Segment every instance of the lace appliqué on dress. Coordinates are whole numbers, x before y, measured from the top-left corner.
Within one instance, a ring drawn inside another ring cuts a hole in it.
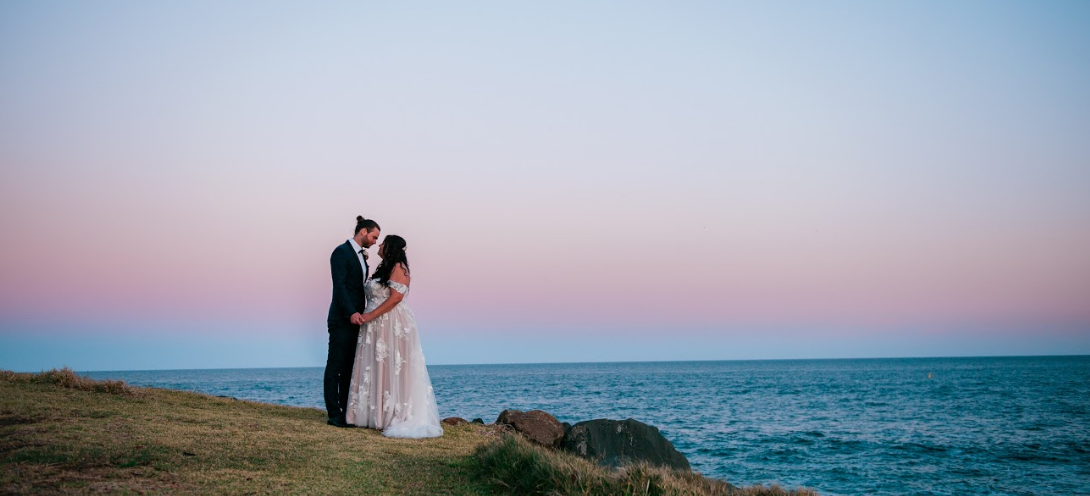
[[[384,362],[388,355],[387,346],[385,342],[382,338],[379,338],[375,346],[375,358],[379,364]]]
[[[407,294],[409,286],[395,281],[388,281],[389,288],[397,291],[403,295]]]

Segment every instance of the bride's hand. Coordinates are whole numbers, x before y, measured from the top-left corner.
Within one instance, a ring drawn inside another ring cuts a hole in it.
[[[362,324],[365,324],[374,318],[372,314],[369,312],[361,314],[360,321],[361,319]]]

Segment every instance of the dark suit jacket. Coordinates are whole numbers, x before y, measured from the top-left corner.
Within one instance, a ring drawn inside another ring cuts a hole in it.
[[[354,251],[350,242],[346,241],[332,252],[330,259],[330,264],[333,287],[332,292],[332,298],[327,319],[329,328],[352,326],[350,319],[355,312],[363,313],[365,308],[365,296],[363,282],[365,275],[369,273],[369,267],[360,263],[358,254]]]

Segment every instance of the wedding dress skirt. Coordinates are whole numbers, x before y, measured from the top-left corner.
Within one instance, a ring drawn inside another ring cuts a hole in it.
[[[369,322],[361,329],[351,379],[348,408],[346,415],[347,422],[356,426],[381,429],[386,437],[414,438],[437,437],[443,433],[429,375],[427,371],[414,317],[410,308],[402,301],[388,312]],[[367,296],[366,311],[372,311],[389,297],[391,288],[405,295],[409,287],[391,280],[388,288],[373,280],[368,280],[365,289]]]

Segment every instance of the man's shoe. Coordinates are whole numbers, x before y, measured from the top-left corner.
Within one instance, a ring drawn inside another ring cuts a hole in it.
[[[329,418],[327,420],[327,424],[330,425],[341,428],[350,428],[354,427],[353,425],[345,423],[347,422],[339,419]]]

